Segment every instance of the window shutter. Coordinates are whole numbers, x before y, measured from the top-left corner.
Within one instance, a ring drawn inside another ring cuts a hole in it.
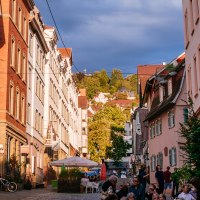
[[[177,155],[176,148],[174,148],[174,165],[177,165]]]
[[[153,157],[151,157],[151,171],[153,171]]]
[[[172,165],[172,151],[173,150],[169,149],[169,163],[171,167]]]
[[[184,119],[184,123],[187,123],[188,121],[188,108],[184,108],[183,111]]]
[[[159,158],[159,153],[157,156],[157,165],[160,165]]]
[[[170,112],[168,112],[168,127],[170,128],[171,127],[170,118]]]
[[[160,163],[162,169],[163,167],[163,155],[164,154],[160,153]]]

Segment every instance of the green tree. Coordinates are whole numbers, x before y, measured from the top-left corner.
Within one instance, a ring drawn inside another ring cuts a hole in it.
[[[114,126],[120,126],[124,125],[125,121],[125,117],[123,113],[120,109],[115,106],[105,106],[95,114],[91,120],[89,120],[88,131],[88,148],[90,153],[91,159],[100,162],[102,158],[106,158],[106,148],[111,145],[111,127]]]
[[[102,92],[108,92],[109,88],[109,77],[106,71],[104,69],[99,72],[95,72],[94,76],[98,78],[99,80],[101,89],[99,90]]]
[[[113,127],[111,131],[111,139],[112,145],[107,147],[106,152],[106,157],[113,159],[115,162],[119,162],[122,158],[126,156],[127,150],[131,148],[131,145],[126,141],[124,141],[123,136],[124,129],[119,130],[116,132]]]
[[[193,110],[193,104],[191,99],[189,99],[189,107],[190,105],[189,114],[190,118],[189,116],[187,123],[181,124],[180,133],[185,140],[185,142],[182,148],[184,152],[183,157],[185,161],[187,166],[188,166],[188,171],[190,172],[191,176],[196,176],[200,177],[200,147],[199,149],[200,141],[200,120],[196,114]]]

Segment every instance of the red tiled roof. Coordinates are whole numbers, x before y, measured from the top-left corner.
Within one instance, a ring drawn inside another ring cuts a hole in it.
[[[142,93],[143,94],[144,92],[147,80],[154,74],[162,69],[165,65],[159,64],[157,65],[139,65],[137,68],[138,81],[139,80],[140,80]]]
[[[45,24],[44,29],[55,29],[53,28],[55,27],[46,25]]]
[[[63,58],[69,57],[70,59],[72,56],[72,48],[58,48],[58,49],[60,53]]]
[[[78,107],[83,109],[87,109],[88,102],[87,101],[87,97],[85,96],[79,96],[78,99]]]
[[[179,64],[184,58],[185,60],[185,52],[181,54],[176,60]]]
[[[113,100],[111,101],[107,104],[115,105],[119,105],[121,107],[132,107],[132,105],[133,101],[131,100]]]

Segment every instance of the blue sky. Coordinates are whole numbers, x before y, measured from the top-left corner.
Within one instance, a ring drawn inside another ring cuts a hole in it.
[[[110,73],[113,68],[120,69],[124,74],[129,73],[135,73],[138,65],[143,64],[158,64],[164,62],[169,62],[184,51],[183,40],[183,27],[182,4],[182,0],[94,0],[48,0],[61,35],[65,43],[66,47],[71,47],[73,52],[73,61],[78,70],[82,72],[85,67],[88,73],[103,69]],[[54,26],[45,0],[34,0],[41,13],[43,20],[46,25]],[[58,47],[62,47],[61,41]],[[74,73],[76,71],[74,67]]]

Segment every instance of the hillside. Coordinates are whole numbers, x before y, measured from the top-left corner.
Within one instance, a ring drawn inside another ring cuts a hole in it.
[[[98,71],[93,74],[89,74],[77,73],[73,75],[74,80],[76,83],[78,88],[86,88],[87,92],[87,96],[90,101],[101,92],[106,93],[110,93],[109,98],[116,99],[127,99],[130,93],[136,97],[133,103],[137,103],[137,75],[135,74],[124,77],[121,71],[117,69],[113,69],[111,74],[109,77],[105,70]]]

